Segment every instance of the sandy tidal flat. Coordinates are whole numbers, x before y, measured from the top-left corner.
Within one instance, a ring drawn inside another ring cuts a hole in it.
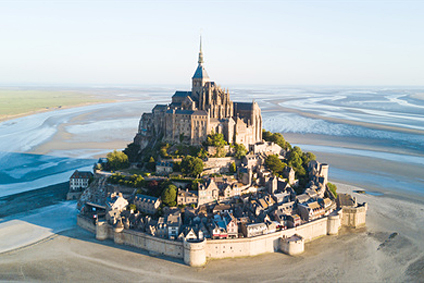
[[[94,235],[79,228],[71,227],[65,232],[52,236],[26,247],[0,254],[0,280],[85,281],[103,281],[192,282],[323,282],[403,282],[407,281],[420,282],[424,276],[424,201],[418,198],[414,201],[384,196],[376,196],[352,193],[361,201],[366,201],[370,208],[367,215],[367,226],[354,230],[342,229],[339,235],[322,237],[306,245],[304,253],[296,258],[279,253],[267,254],[255,257],[218,260],[209,261],[204,268],[190,268],[181,261],[170,258],[158,258],[149,256],[147,252],[129,247],[117,245],[108,240],[103,242],[95,240]],[[354,187],[338,184],[340,192],[353,192]]]

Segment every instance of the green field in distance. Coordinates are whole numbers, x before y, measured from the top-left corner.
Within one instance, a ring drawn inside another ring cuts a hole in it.
[[[71,91],[61,91],[27,90],[0,90],[0,119],[5,119],[22,114],[30,113],[34,111],[56,109],[64,107],[80,105],[85,103],[106,102],[107,101],[86,93],[82,93]]]

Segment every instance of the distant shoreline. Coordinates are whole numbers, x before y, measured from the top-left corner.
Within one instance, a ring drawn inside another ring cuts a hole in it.
[[[101,104],[114,103],[119,101],[117,100],[106,100],[104,101],[88,102],[72,105],[66,105],[59,107],[61,108],[57,107],[46,109],[39,109],[28,112],[16,114],[14,115],[0,115],[0,123],[24,117],[42,113],[51,112],[59,110],[83,107],[92,105]]]

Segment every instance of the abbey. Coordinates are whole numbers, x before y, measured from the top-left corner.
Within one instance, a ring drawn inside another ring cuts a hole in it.
[[[206,138],[208,134],[215,133],[221,133],[229,144],[233,143],[244,144],[248,149],[248,146],[262,141],[262,123],[261,110],[256,102],[235,102],[231,101],[229,92],[224,90],[210,79],[203,65],[203,60],[202,45],[200,42],[200,49],[198,62],[198,66],[192,78],[192,86],[191,91],[176,91],[172,98],[172,102],[166,105],[158,104],[153,108],[151,113],[143,113],[140,120],[138,132],[134,140],[142,149],[155,139],[162,137],[164,141],[171,142],[183,142],[192,145],[200,145]]]

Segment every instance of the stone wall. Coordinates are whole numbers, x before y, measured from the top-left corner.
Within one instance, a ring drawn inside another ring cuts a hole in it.
[[[205,247],[206,251],[206,258],[225,258],[230,257],[253,256],[265,253],[271,253],[280,250],[280,238],[288,238],[296,234],[302,236],[305,242],[309,242],[316,238],[327,235],[327,218],[324,218],[293,228],[274,233],[255,237],[221,240],[208,240]]]
[[[219,168],[219,172],[223,173],[229,171],[229,167],[232,163],[237,161],[237,159],[233,157],[227,157],[223,158],[208,158],[208,160],[204,162],[204,166],[205,170],[211,168]]]
[[[156,254],[163,255],[176,258],[184,258],[184,250],[183,243],[181,242],[164,239],[156,237],[143,233],[131,230],[125,230],[119,234],[124,245],[127,245],[147,250],[151,253]]]
[[[367,202],[363,204],[356,207],[343,207],[342,211],[342,215],[341,224],[345,226],[356,228],[365,225],[366,221]]]
[[[92,219],[79,215],[77,217],[77,225],[86,230],[93,233],[96,233],[96,226]]]
[[[99,221],[95,226],[91,220],[78,215],[78,224],[79,226],[96,234],[96,238],[100,240],[113,239],[115,243],[127,245],[147,250],[151,253],[157,255],[161,255],[183,259],[185,263],[191,266],[200,266],[205,264],[207,259],[216,259],[232,257],[253,256],[266,253],[270,253],[282,250],[282,239],[287,239],[296,234],[303,241],[295,243],[296,247],[285,250],[296,254],[303,249],[303,244],[325,235],[337,233],[341,225],[340,214],[334,214],[330,217],[322,218],[293,228],[265,235],[249,238],[245,238],[218,240],[205,240],[201,242],[182,242],[154,237],[142,232],[131,230],[115,230],[106,222]]]

